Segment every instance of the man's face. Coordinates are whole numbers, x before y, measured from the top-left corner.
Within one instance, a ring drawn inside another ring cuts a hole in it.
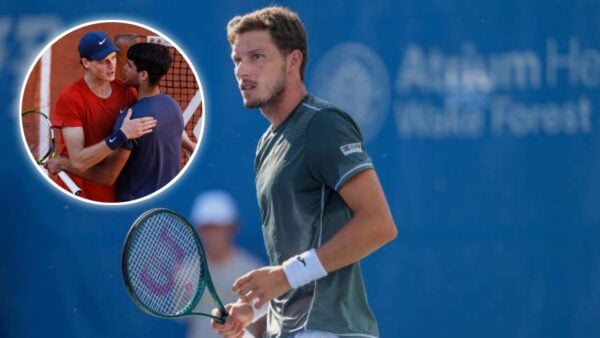
[[[124,65],[124,82],[129,86],[136,87],[136,89],[139,85],[139,81],[137,68],[135,64],[132,60],[128,59],[127,60],[127,61]]]
[[[88,70],[93,76],[99,80],[106,81],[112,81],[115,79],[116,71],[116,65],[117,61],[116,52],[112,52],[106,57],[102,60],[89,60],[85,63]]]
[[[243,100],[244,106],[248,108],[259,108],[277,102],[286,88],[287,79],[286,74],[287,65],[285,56],[279,51],[273,42],[268,31],[264,30],[256,30],[240,34],[235,42],[232,46],[232,52],[231,56],[235,67],[234,71]]]

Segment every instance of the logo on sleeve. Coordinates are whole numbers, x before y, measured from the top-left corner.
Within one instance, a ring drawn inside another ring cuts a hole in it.
[[[340,147],[340,149],[345,156],[347,156],[353,153],[361,153],[363,152],[361,143],[350,143],[352,144],[347,144]]]

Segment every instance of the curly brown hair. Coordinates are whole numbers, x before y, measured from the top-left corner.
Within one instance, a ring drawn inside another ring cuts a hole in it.
[[[227,25],[227,37],[230,44],[233,45],[240,34],[251,31],[258,30],[267,30],[277,48],[284,56],[295,50],[300,50],[303,56],[300,68],[300,76],[303,81],[304,77],[304,71],[308,56],[307,35],[302,22],[296,13],[284,7],[276,6],[269,6],[244,15],[239,15],[232,18]]]

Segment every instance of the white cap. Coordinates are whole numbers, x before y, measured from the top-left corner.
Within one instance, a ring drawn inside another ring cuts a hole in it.
[[[191,221],[195,226],[200,227],[207,225],[226,226],[236,223],[238,219],[238,212],[235,202],[229,193],[221,190],[206,191],[197,196],[193,204],[192,210]]]

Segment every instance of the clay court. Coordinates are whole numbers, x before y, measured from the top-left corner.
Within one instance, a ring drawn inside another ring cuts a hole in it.
[[[184,114],[185,129],[191,140],[197,143],[202,131],[203,100],[199,82],[188,63],[178,49],[172,46],[162,37],[157,33],[140,26],[122,22],[105,22],[85,26],[72,31],[55,41],[36,61],[35,65],[27,78],[21,106],[22,111],[33,109],[52,115],[57,100],[63,90],[84,75],[77,48],[80,39],[85,33],[96,30],[103,31],[110,35],[121,50],[117,54],[117,79],[123,79],[123,66],[126,61],[127,48],[132,44],[138,42],[149,42],[162,43],[168,45],[173,59],[173,65],[170,71],[161,81],[161,90],[178,101]],[[182,150],[182,168],[186,165],[191,155]],[[56,132],[57,148],[60,143],[60,132]]]

